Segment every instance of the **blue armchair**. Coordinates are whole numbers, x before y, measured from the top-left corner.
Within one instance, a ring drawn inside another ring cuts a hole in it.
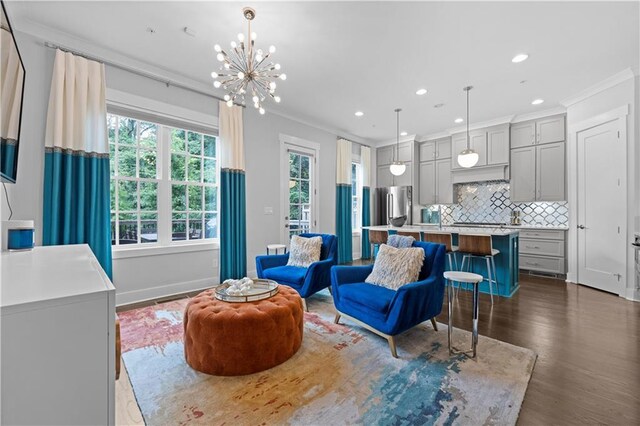
[[[407,284],[395,291],[381,286],[369,284],[364,282],[373,269],[373,265],[363,266],[334,266],[331,270],[332,291],[335,307],[338,312],[335,318],[335,323],[339,322],[341,316],[348,318],[388,340],[392,355],[397,358],[397,354],[394,337],[422,322],[430,318],[434,328],[437,332],[435,317],[441,313],[444,296],[445,283],[444,276],[446,250],[444,245],[424,242],[414,242],[412,247],[421,247],[425,252],[425,259],[419,275],[419,281]]]
[[[271,279],[281,284],[287,285],[295,289],[299,293],[303,300],[303,305],[306,312],[307,308],[305,299],[321,290],[330,286],[331,282],[330,270],[332,266],[337,264],[337,241],[336,236],[328,234],[303,233],[299,235],[306,238],[319,236],[323,239],[321,250],[320,261],[313,263],[307,268],[286,265],[290,254],[261,256],[256,256],[256,264],[257,274],[259,278]]]

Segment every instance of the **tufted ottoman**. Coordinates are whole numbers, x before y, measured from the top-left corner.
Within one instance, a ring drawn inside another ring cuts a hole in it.
[[[222,376],[244,375],[266,370],[282,363],[294,355],[301,346],[303,334],[303,318],[302,301],[298,293],[290,287],[281,285],[278,293],[271,298],[255,302],[231,303],[218,300],[214,297],[214,290],[207,290],[194,297],[187,305],[184,316],[184,344],[186,361],[194,369],[204,373]]]

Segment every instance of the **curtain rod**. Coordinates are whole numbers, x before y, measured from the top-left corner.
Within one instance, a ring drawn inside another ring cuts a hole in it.
[[[224,99],[207,92],[179,83],[166,79],[154,74],[116,63],[94,56],[68,48],[58,45],[48,41],[45,41],[43,46],[54,49],[58,49],[62,51],[71,53],[77,56],[80,56],[86,59],[96,61],[108,66],[123,70],[155,81],[163,83],[168,87],[171,86],[197,93],[217,100],[224,101]],[[245,105],[234,103],[235,105],[245,108],[247,107]]]

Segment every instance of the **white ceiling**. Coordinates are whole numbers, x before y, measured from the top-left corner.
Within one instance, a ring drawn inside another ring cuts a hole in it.
[[[75,37],[181,74],[201,82],[211,83],[210,72],[219,68],[212,49],[215,42],[227,46],[237,33],[247,31],[241,9],[248,4],[258,11],[252,27],[258,35],[257,45],[266,49],[272,43],[279,48],[274,56],[288,77],[277,89],[283,100],[279,105],[267,104],[267,110],[274,110],[375,141],[393,139],[396,129],[394,108],[402,107],[401,130],[420,135],[432,134],[456,126],[452,120],[465,115],[465,97],[461,87],[471,84],[471,123],[516,114],[524,114],[558,106],[560,101],[628,67],[638,73],[639,29],[639,2],[447,2],[324,2],[92,2],[30,2],[10,1],[8,7],[15,29],[27,20],[65,32]],[[529,53],[529,60],[514,65],[510,59],[519,52]],[[425,96],[416,96],[415,90],[424,87],[429,91]],[[536,97],[546,100],[541,106],[530,105]],[[196,32],[196,38],[182,32],[185,26]],[[358,109],[366,114],[359,119],[353,115]],[[149,26],[157,30],[153,35],[146,31]],[[434,109],[436,103],[445,103],[444,108]]]

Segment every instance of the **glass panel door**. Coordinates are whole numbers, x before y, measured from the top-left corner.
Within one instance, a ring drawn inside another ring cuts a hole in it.
[[[313,217],[314,189],[315,186],[313,180],[314,155],[310,154],[289,150],[287,151],[289,169],[288,180],[288,196],[286,200],[287,207],[285,211],[285,240],[288,241],[292,235],[304,233],[313,231],[315,227],[315,218]]]

